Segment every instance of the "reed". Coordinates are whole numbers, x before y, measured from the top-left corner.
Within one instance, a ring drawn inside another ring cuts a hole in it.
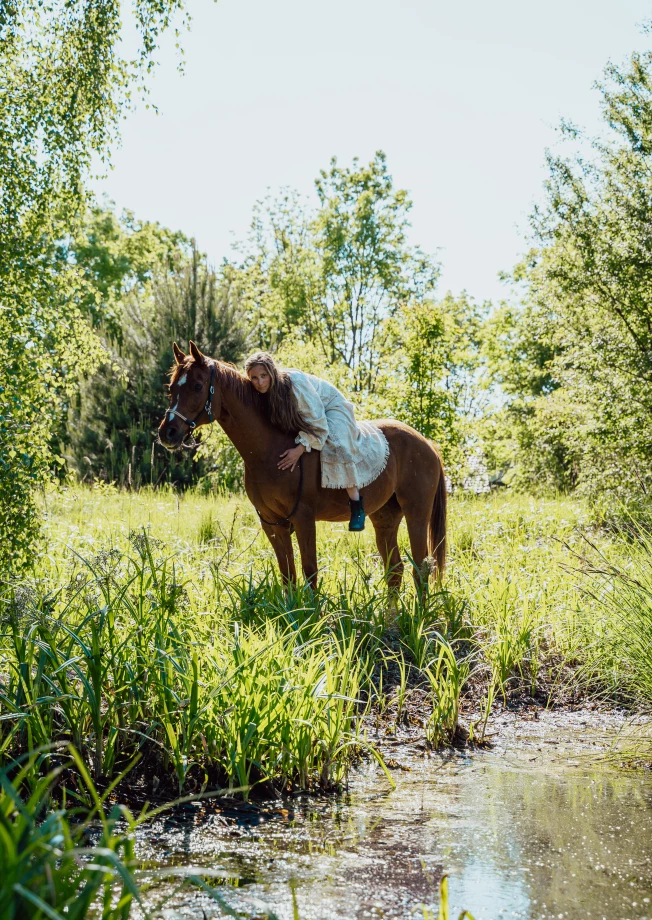
[[[294,781],[305,789],[316,783],[324,787],[340,782],[354,754],[361,710],[360,692],[374,634],[371,613],[356,629],[349,611],[338,610],[321,621],[299,590],[290,598],[268,572],[257,585],[248,577],[222,579],[211,569],[202,584],[210,612],[197,609],[197,585],[192,587],[180,562],[161,553],[161,546],[144,531],[131,533],[132,553],[101,553],[90,560],[77,558],[66,583],[53,598],[24,588],[5,597],[2,663],[7,676],[2,689],[1,751],[11,758],[45,744],[71,741],[88,763],[96,782],[109,782],[136,753],[147,753],[163,773],[173,772],[181,794],[193,772],[194,787],[212,781],[247,789],[264,778],[283,788]]]
[[[104,920],[126,920],[129,916],[133,902],[142,900],[133,874],[134,858],[132,834],[136,822],[128,808],[116,806],[105,814],[106,794],[102,797],[95,789],[81,757],[72,748],[68,754],[93,803],[90,809],[83,807],[52,807],[52,791],[62,778],[64,763],[45,771],[25,795],[25,790],[37,773],[35,760],[46,766],[52,759],[48,751],[36,752],[0,772],[0,870],[2,881],[0,888],[0,916],[34,920],[47,917],[51,920],[82,920],[93,912],[100,913]]]

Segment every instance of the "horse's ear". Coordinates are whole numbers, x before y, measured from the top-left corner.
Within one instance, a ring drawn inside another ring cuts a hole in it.
[[[185,363],[186,356],[182,350],[179,347],[175,341],[173,347],[174,356],[178,365]]]
[[[194,360],[198,363],[202,363],[205,361],[205,357],[200,350],[196,344],[191,340],[189,343],[190,348],[190,352]]]

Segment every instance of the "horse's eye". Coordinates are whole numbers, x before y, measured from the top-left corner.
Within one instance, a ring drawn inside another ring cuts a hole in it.
[[[194,387],[195,391],[198,392],[202,391],[203,389],[203,384],[199,383],[196,383]]]

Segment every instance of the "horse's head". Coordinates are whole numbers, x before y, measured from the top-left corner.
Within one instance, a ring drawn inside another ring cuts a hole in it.
[[[203,355],[195,343],[191,341],[189,355],[184,354],[175,342],[173,347],[176,364],[173,368],[169,388],[170,405],[158,428],[160,443],[169,450],[175,450],[181,446],[199,425],[210,423],[219,414],[220,406],[215,404],[219,401],[215,396],[215,362]]]

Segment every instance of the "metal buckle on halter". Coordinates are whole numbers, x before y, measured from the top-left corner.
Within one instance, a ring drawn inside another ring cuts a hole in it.
[[[211,375],[209,387],[209,394],[207,400],[205,404],[204,410],[207,414],[211,423],[213,422],[212,407],[212,401],[214,394],[214,387],[213,383],[214,377],[215,365],[213,362],[211,365]]]

